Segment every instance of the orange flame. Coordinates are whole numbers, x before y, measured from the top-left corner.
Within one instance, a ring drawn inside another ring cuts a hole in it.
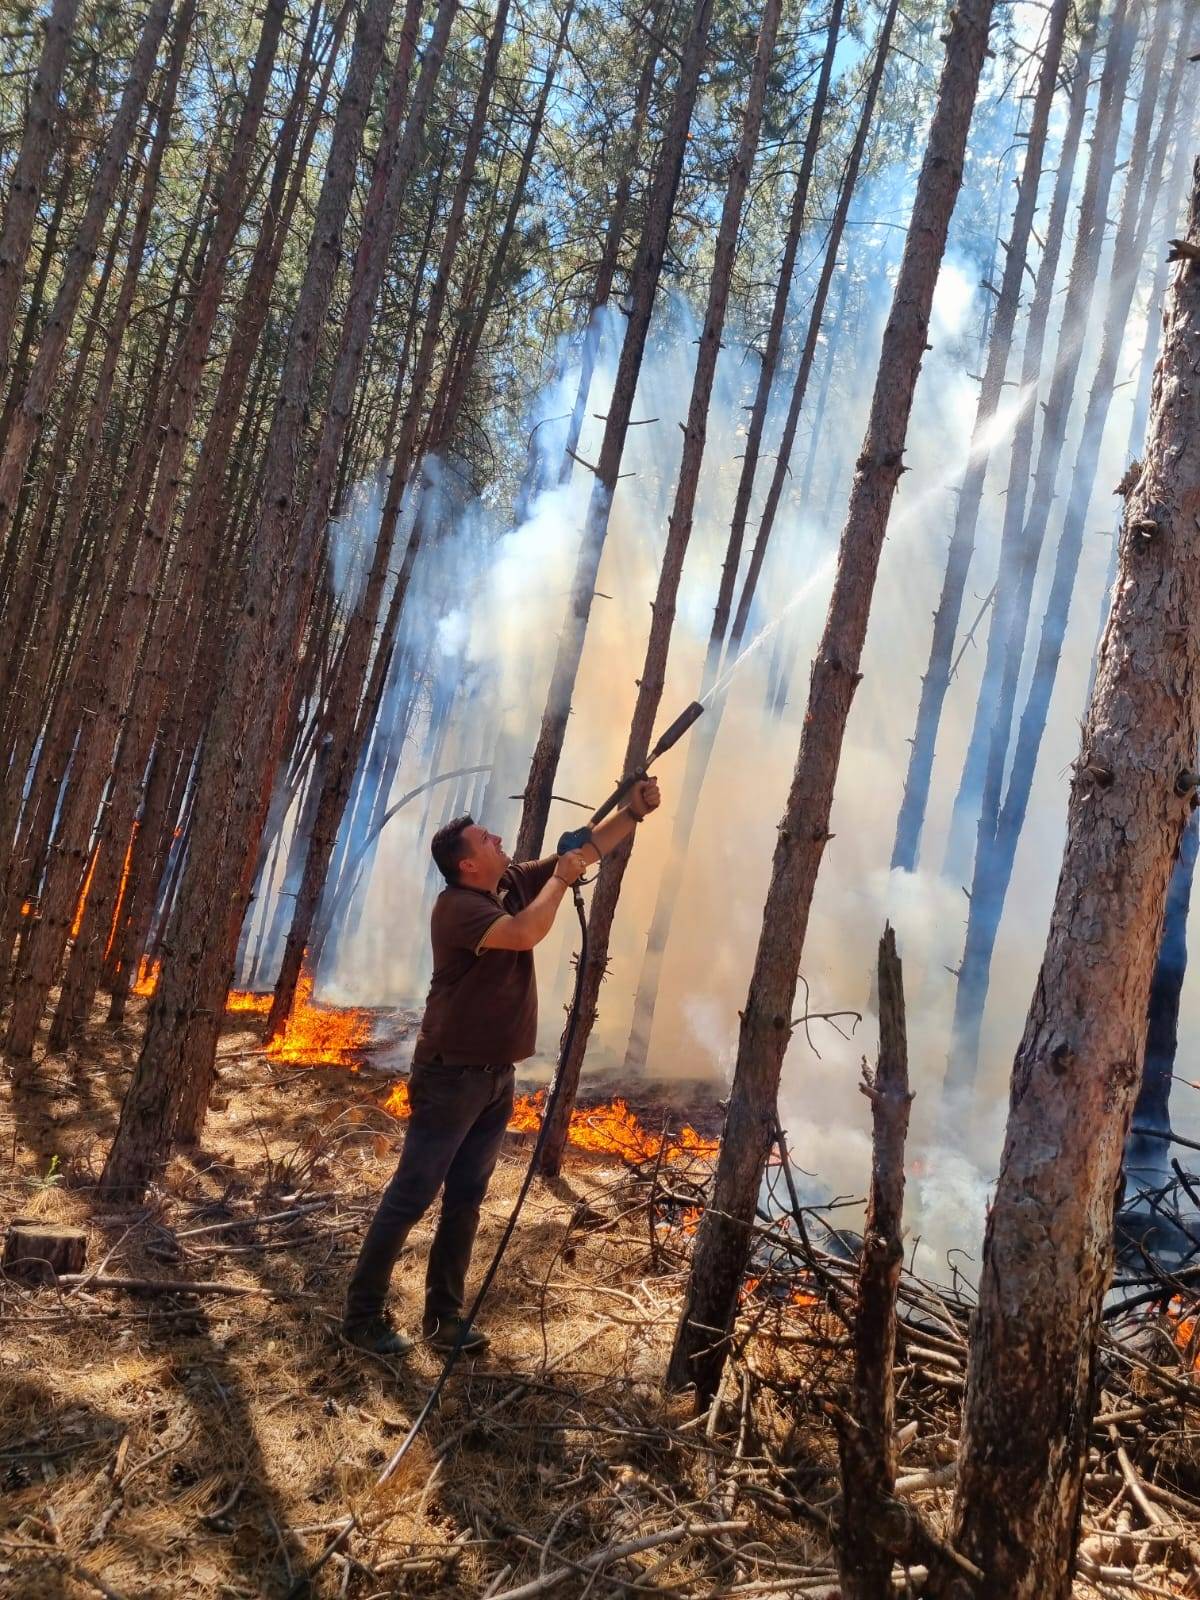
[[[74,916],[70,931],[70,936],[73,940],[78,937],[82,924],[86,904],[99,857],[99,843],[93,851]]]
[[[152,960],[144,954],[139,959],[137,975],[132,987],[132,992],[136,995],[147,998],[155,994],[161,969],[161,960]]]
[[[665,1137],[646,1129],[624,1100],[616,1097],[612,1102],[593,1107],[573,1109],[567,1139],[575,1146],[604,1154],[617,1155],[633,1161],[653,1160],[662,1152],[663,1161],[676,1162],[694,1154],[709,1159],[717,1154],[719,1140],[704,1137],[689,1125]],[[508,1127],[512,1133],[535,1133],[540,1127],[545,1098],[545,1091],[539,1090],[531,1095],[517,1095]],[[407,1081],[400,1081],[391,1090],[383,1103],[383,1108],[400,1119],[409,1115],[410,1105]],[[684,1223],[694,1229],[699,1217],[699,1208],[693,1208],[694,1216]]]
[[[1184,1313],[1182,1299],[1178,1296],[1174,1296],[1167,1309],[1167,1317],[1173,1325],[1172,1336],[1177,1347],[1185,1354],[1191,1349],[1200,1323],[1200,1319],[1194,1310],[1189,1314]],[[1194,1353],[1192,1359],[1193,1370],[1200,1370],[1200,1353]]]
[[[273,1059],[304,1065],[319,1064],[356,1067],[358,1054],[370,1040],[371,1020],[368,1012],[357,1008],[326,1005],[312,1001],[313,977],[305,972],[298,981],[295,1002],[282,1034],[267,1045],[267,1054]],[[270,995],[253,998],[265,1000],[264,1010],[269,1009],[271,999]]]
[[[123,863],[119,887],[103,958],[107,960],[117,936],[124,904],[133,851],[139,823],[136,819],[132,825],[130,837]]]
[[[786,1301],[780,1300],[781,1304],[797,1309],[806,1309],[818,1306],[821,1302],[818,1296],[801,1287],[793,1287],[787,1295]],[[739,1299],[742,1304],[757,1295],[764,1281],[764,1275],[752,1275],[746,1278],[739,1292]]]
[[[271,1008],[272,994],[250,991],[232,990],[227,994],[225,1010],[230,1013],[244,1012],[266,1014]]]
[[[356,1067],[358,1054],[368,1042],[372,1022],[366,1011],[317,1003],[312,1000],[313,978],[305,973],[298,982],[295,1004],[282,1036],[267,1045],[268,1057],[286,1062],[312,1065],[319,1064]],[[272,994],[231,989],[226,1000],[226,1012],[265,1015],[271,1008]],[[132,992],[147,999],[156,992],[162,963],[142,955]]]

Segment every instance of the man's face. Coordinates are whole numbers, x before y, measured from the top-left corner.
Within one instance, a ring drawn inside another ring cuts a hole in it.
[[[459,881],[470,886],[492,887],[497,883],[510,862],[510,858],[503,850],[500,835],[491,832],[479,824],[472,824],[463,830],[462,838],[469,847],[458,863]]]

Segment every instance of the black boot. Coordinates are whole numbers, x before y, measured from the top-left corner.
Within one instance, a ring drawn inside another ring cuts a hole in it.
[[[382,1312],[363,1321],[345,1322],[342,1327],[343,1337],[350,1343],[371,1353],[381,1356],[400,1357],[409,1353],[413,1347],[413,1341],[397,1329],[389,1313]]]

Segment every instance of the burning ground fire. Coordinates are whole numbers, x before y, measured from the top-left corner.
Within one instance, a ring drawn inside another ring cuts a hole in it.
[[[587,1108],[577,1107],[572,1111],[568,1136],[570,1144],[598,1153],[617,1156],[636,1163],[662,1158],[666,1162],[680,1161],[692,1156],[714,1158],[720,1144],[716,1138],[707,1138],[688,1125],[673,1133],[659,1134],[647,1129],[623,1099],[615,1098],[610,1102]],[[509,1127],[513,1133],[536,1132],[539,1128],[545,1100],[545,1091],[539,1090],[532,1095],[517,1095]],[[383,1103],[383,1109],[401,1119],[410,1114],[407,1082],[398,1082]]]
[[[767,1275],[761,1274],[748,1276],[744,1281],[739,1292],[739,1300],[743,1304],[759,1296],[766,1298],[781,1298]],[[795,1308],[804,1309],[816,1307],[822,1303],[819,1296],[803,1288],[792,1285],[782,1299],[782,1303]]]
[[[600,1105],[572,1111],[568,1138],[575,1147],[639,1163],[657,1160],[677,1162],[693,1157],[715,1159],[720,1140],[704,1136],[688,1123],[676,1131],[657,1133],[647,1128],[622,1098]],[[364,1009],[332,1006],[312,1000],[313,978],[305,972],[299,981],[295,1004],[282,1036],[269,1042],[265,1051],[271,1059],[299,1065],[332,1065],[355,1069],[371,1034],[371,1017]],[[516,1098],[509,1130],[519,1133],[536,1133],[540,1125],[546,1094],[541,1090]],[[227,997],[226,1012],[265,1014],[270,1010],[272,995],[232,989]],[[145,998],[155,994],[161,964],[142,956],[132,992]],[[408,1083],[398,1081],[382,1103],[385,1110],[400,1119],[409,1116]]]
[[[341,1066],[356,1070],[359,1056],[370,1039],[371,1019],[367,1011],[356,1008],[327,1005],[313,1000],[313,977],[305,972],[298,982],[295,1003],[282,1035],[270,1041],[265,1049],[269,1058],[291,1064]],[[226,1012],[266,1015],[271,1009],[272,994],[231,989],[226,999]],[[132,990],[141,997],[152,997],[157,987],[161,963],[142,956]]]
[[[282,1035],[268,1042],[267,1053],[273,1059],[296,1064],[325,1064],[356,1068],[358,1055],[369,1041],[371,1026],[370,1014],[365,1010],[332,1006],[312,1000],[313,977],[303,973],[297,985],[295,1002]],[[271,997],[252,995],[247,999],[266,1002],[260,1009],[269,1010]]]

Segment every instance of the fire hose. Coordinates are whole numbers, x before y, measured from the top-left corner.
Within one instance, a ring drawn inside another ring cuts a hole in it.
[[[581,946],[577,960],[574,987],[561,1040],[557,1068],[543,1111],[538,1133],[513,1208],[457,1337],[432,1388],[405,1435],[375,1481],[378,1489],[390,1479],[423,1429],[449,1379],[497,1273],[530,1190],[553,1117],[565,1085],[565,1065],[570,1057],[578,1025],[582,987],[588,954],[587,915],[579,880],[571,888],[580,926]],[[695,701],[663,733],[641,766],[626,774],[584,827],[564,833],[559,839],[557,853],[578,849],[591,840],[592,828],[610,814],[637,782],[644,780],[652,763],[673,746],[701,715],[705,706]],[[307,1571],[288,1589],[288,1600],[294,1600],[306,1593],[312,1578],[343,1545],[360,1524],[358,1516],[353,1514]]]

